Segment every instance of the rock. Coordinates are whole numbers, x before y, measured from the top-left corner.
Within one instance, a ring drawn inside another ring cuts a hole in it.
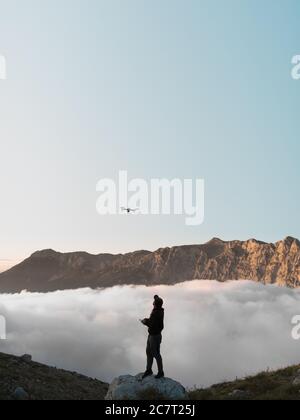
[[[295,377],[293,381],[293,385],[296,386],[300,386],[300,370],[298,370]]]
[[[25,355],[21,356],[21,360],[27,363],[31,363],[32,361],[32,356],[28,354],[23,354]]]
[[[249,392],[240,390],[236,389],[238,390],[235,390],[229,394],[229,397],[235,399],[246,399],[250,398],[251,394]]]
[[[25,401],[29,400],[29,394],[21,387],[16,388],[16,389],[12,395],[12,398],[15,400],[21,401]]]
[[[121,376],[115,379],[110,386],[105,400],[114,400],[118,401],[123,400],[187,400],[188,398],[185,388],[179,383],[169,378],[157,379],[153,376],[142,379],[143,373],[136,376]]]
[[[296,377],[293,382],[293,385],[296,386],[300,386],[300,377]]]

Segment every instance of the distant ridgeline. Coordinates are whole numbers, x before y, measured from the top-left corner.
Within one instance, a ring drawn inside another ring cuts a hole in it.
[[[33,292],[46,292],[87,287],[93,288],[108,287],[119,285],[145,285],[150,286],[162,284],[171,285],[192,280],[217,280],[221,282],[229,280],[250,280],[266,284],[274,284],[294,288],[300,286],[300,241],[290,237],[276,243],[266,243],[255,240],[225,242],[219,239],[214,239],[204,245],[191,245],[160,249],[154,252],[144,251],[139,251],[127,254],[114,255],[108,254],[92,255],[84,252],[66,253],[59,253],[52,250],[45,250],[34,253],[31,257],[9,270],[0,274],[0,293],[16,293],[26,290]]]

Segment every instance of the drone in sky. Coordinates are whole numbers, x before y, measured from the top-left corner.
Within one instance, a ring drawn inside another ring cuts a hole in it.
[[[122,211],[127,213],[128,214],[132,214],[136,213],[139,209],[134,209],[122,207],[121,209]]]

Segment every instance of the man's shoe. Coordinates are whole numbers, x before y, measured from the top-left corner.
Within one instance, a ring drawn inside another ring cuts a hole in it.
[[[159,372],[161,373],[157,373],[159,374],[154,377],[157,379],[161,379],[165,377],[165,376],[164,372]]]
[[[150,371],[147,370],[143,375],[142,379],[144,379],[149,376],[152,376],[153,374],[152,369],[151,371],[149,370]]]

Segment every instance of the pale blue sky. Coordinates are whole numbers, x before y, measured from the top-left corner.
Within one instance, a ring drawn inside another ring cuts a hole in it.
[[[1,259],[21,259],[37,249],[52,248],[63,251],[84,250],[91,252],[121,252],[143,248],[154,249],[161,246],[203,242],[214,236],[230,239],[245,239],[253,237],[268,241],[276,241],[288,235],[300,236],[299,215],[300,211],[299,182],[300,83],[291,79],[291,60],[293,55],[300,54],[300,1],[294,0],[102,0],[0,0],[0,53],[7,57],[8,81],[0,81],[0,119],[1,159],[0,174],[1,206],[0,211]],[[104,177],[115,177],[120,169],[126,169],[131,177],[204,178],[206,182],[206,222],[200,227],[186,227],[182,217],[99,217],[95,210],[97,181]]]

